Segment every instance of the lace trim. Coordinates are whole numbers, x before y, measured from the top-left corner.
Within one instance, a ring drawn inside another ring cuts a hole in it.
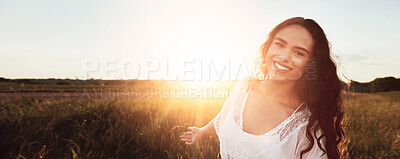
[[[239,81],[232,91],[230,95],[226,101],[225,102],[223,107],[217,116],[214,122],[215,129],[218,135],[220,133],[220,129],[228,113],[228,112],[233,111],[231,110],[229,110],[232,104],[233,109],[236,109],[236,105],[241,101],[242,101],[243,94],[242,94],[245,88],[246,88],[247,82],[249,79],[250,78],[246,78],[239,80]],[[224,108],[225,106],[229,108]],[[235,112],[238,110],[233,110]]]
[[[277,135],[279,135],[281,141],[287,136],[295,129],[300,125],[303,123],[307,122],[311,114],[306,107],[305,111],[299,112],[293,115],[294,116],[290,119],[289,119],[287,123],[281,126],[277,127],[278,129],[271,134],[272,136]]]
[[[237,125],[243,130],[243,120],[241,114],[240,116],[240,112],[243,112],[243,107],[244,109],[245,102],[247,99],[249,92],[245,91],[247,90],[247,84],[248,80],[246,80],[242,87],[241,87],[238,98],[235,98],[238,100],[235,100],[234,113],[234,120]]]
[[[300,125],[303,123],[307,122],[310,116],[311,116],[311,112],[309,110],[307,105],[306,108],[300,111],[296,112],[297,110],[292,115],[277,126],[271,130],[266,133],[261,135],[256,135],[259,136],[265,136],[269,134],[271,134],[271,136],[279,135],[279,137],[281,141]],[[243,132],[243,113],[247,98],[248,98],[250,92],[245,90],[247,90],[247,81],[248,83],[247,79],[243,87],[241,87],[239,95],[236,99],[234,103],[235,103],[234,114],[234,121]]]

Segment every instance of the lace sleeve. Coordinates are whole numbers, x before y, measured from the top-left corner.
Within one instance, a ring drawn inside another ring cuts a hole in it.
[[[249,80],[249,77],[245,77],[240,79],[231,92],[228,97],[220,111],[215,118],[214,122],[214,126],[217,134],[219,137],[220,131],[220,129],[223,124],[223,122],[228,114],[229,110],[234,104],[236,100],[235,100],[245,88],[247,88],[247,84]]]
[[[314,138],[314,144],[310,151],[309,151],[303,155],[303,159],[328,159],[327,154],[323,152],[324,151],[320,149],[317,143],[318,142],[316,138]],[[300,155],[301,151],[305,150],[307,147],[309,143],[309,141],[306,136],[305,133],[306,133],[304,128],[303,130],[303,134],[305,134],[301,136],[296,150],[297,155],[300,159]],[[325,151],[325,144],[326,142],[325,137],[321,139],[321,146]],[[320,128],[317,132],[317,136],[319,136],[322,134],[322,130]]]

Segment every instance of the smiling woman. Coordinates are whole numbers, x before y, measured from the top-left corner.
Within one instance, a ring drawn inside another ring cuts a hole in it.
[[[340,157],[338,145],[344,135],[341,124],[343,117],[341,94],[341,82],[337,75],[335,62],[331,59],[329,43],[322,28],[313,20],[300,17],[295,17],[282,22],[271,31],[267,40],[261,47],[260,62],[257,66],[258,70],[251,77],[247,77],[239,81],[233,90],[217,116],[208,124],[201,128],[189,127],[190,131],[183,134],[180,139],[188,145],[192,145],[202,138],[212,134],[217,134],[219,138],[222,158],[326,158],[335,159]]]
[[[313,44],[313,40],[311,34],[304,28],[300,25],[292,25],[283,29],[274,37],[273,42],[268,51],[266,58],[268,72],[271,79],[281,79],[279,80],[291,79],[295,80],[300,78],[303,72],[305,72],[307,62],[310,58]]]

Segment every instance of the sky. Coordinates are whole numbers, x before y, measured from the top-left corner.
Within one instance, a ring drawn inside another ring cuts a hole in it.
[[[272,28],[286,19],[299,16],[313,19],[323,28],[332,47],[332,53],[338,65],[340,78],[345,79],[367,82],[379,77],[393,76],[400,77],[400,45],[396,44],[400,41],[400,1],[393,0],[359,1],[316,1],[220,0],[158,0],[105,1],[101,0],[83,1],[79,0],[57,1],[0,0],[0,77],[11,78],[74,78],[85,79],[90,78],[113,79],[211,79],[219,78],[230,79],[245,75],[246,70],[250,70],[259,52],[259,48]]]

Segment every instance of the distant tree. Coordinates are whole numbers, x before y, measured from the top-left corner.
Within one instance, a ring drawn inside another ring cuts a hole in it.
[[[349,91],[356,92],[368,93],[371,92],[371,84],[370,82],[366,83],[362,83],[355,81],[351,80],[349,88]]]
[[[377,78],[371,82],[371,91],[373,92],[390,91],[399,91],[400,89],[400,79],[396,79],[395,77],[385,77],[383,78]]]
[[[9,79],[5,79],[7,78],[0,77],[0,82],[7,82],[11,80]]]
[[[60,81],[55,84],[59,85],[68,85],[72,84],[68,81]]]

